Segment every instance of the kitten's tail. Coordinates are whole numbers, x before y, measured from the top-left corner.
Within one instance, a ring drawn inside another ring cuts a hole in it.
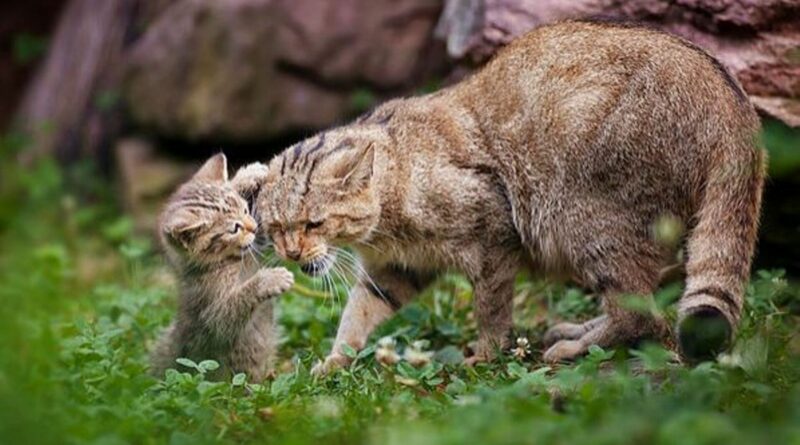
[[[742,311],[745,290],[755,246],[767,155],[753,137],[746,142],[728,145],[718,151],[720,158],[712,163],[699,210],[695,216],[697,223],[690,232],[687,245],[688,257],[686,264],[687,279],[686,288],[678,306],[677,335],[682,354],[690,361],[711,359],[731,345]]]

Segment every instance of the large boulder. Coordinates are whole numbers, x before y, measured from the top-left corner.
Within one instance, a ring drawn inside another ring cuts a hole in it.
[[[640,22],[684,37],[707,49],[724,63],[740,81],[757,107],[792,126],[800,126],[800,0],[638,0],[630,1],[608,0],[446,0],[445,10],[436,33],[446,41],[449,55],[454,58],[482,62],[515,37],[537,26],[554,21],[568,19],[606,18]]]
[[[436,45],[432,32],[442,8],[441,0],[340,0],[333,2],[310,0],[179,0],[162,12],[131,50],[124,89],[130,113],[135,122],[168,136],[191,139],[224,139],[242,141],[263,139],[297,131],[326,127],[357,111],[359,105],[352,100],[354,92],[366,89],[385,95],[401,94],[443,65],[445,58],[442,45]]]

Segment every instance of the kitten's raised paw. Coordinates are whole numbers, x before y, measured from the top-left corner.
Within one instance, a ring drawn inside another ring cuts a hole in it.
[[[580,340],[562,340],[557,342],[546,351],[543,356],[543,360],[548,363],[556,363],[564,361],[572,361],[586,353],[587,349],[586,345]]]
[[[294,277],[292,273],[285,268],[281,267],[277,267],[260,271],[263,288],[263,295],[273,296],[278,295],[290,289],[294,283]]]
[[[260,188],[261,184],[265,181],[269,171],[267,166],[261,163],[257,162],[243,167],[238,170],[231,182],[239,194],[246,195],[253,193]]]
[[[322,361],[318,362],[311,370],[312,376],[320,378],[329,375],[337,370],[349,365],[351,360],[346,356],[338,354],[331,354]]]

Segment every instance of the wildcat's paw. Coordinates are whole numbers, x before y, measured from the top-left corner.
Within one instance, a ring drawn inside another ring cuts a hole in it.
[[[586,331],[581,324],[567,322],[563,322],[555,325],[547,330],[543,338],[543,344],[549,347],[562,340],[572,340],[580,338]]]
[[[292,273],[285,268],[279,267],[263,270],[259,272],[262,285],[262,295],[267,296],[275,296],[287,291],[294,285],[294,277]]]
[[[351,363],[351,359],[341,354],[332,353],[326,357],[323,361],[318,362],[311,370],[311,374],[315,377],[324,377],[338,370],[347,366]]]
[[[543,360],[548,363],[556,363],[564,361],[572,361],[583,355],[587,352],[587,346],[581,340],[562,340],[557,342],[546,351],[543,356]]]
[[[469,367],[473,367],[481,363],[486,363],[490,362],[493,358],[482,355],[476,354],[465,359],[464,364]]]
[[[542,342],[548,347],[553,345],[559,341],[564,340],[576,340],[582,337],[590,331],[608,322],[608,318],[605,314],[581,323],[575,323],[565,322],[559,323],[550,328],[545,334]]]

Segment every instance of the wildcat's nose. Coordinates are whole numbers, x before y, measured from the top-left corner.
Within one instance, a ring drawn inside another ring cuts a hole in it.
[[[294,261],[298,261],[300,259],[301,255],[301,251],[298,249],[294,249],[292,250],[286,250],[285,255],[286,253],[286,257]]]

